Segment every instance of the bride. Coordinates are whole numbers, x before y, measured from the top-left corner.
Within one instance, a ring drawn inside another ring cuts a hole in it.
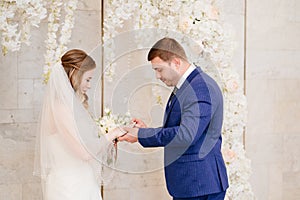
[[[45,92],[40,122],[35,162],[35,174],[41,177],[44,200],[101,200],[98,182],[103,181],[103,174],[101,177],[101,166],[110,167],[114,154],[114,145],[112,141],[119,136],[124,134],[120,129],[116,129],[107,134],[98,137],[98,128],[87,110],[88,108],[88,97],[86,93],[91,86],[91,80],[96,67],[94,60],[82,50],[74,49],[65,53],[61,58],[61,62],[53,66],[47,88]]]

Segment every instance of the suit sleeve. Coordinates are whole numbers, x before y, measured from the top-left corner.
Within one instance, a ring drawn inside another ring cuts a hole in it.
[[[209,92],[208,95],[199,96],[189,96],[189,98],[185,98],[181,105],[183,105],[180,125],[166,128],[144,128],[139,130],[138,135],[138,139],[140,144],[145,147],[163,147],[167,145],[178,146],[189,146],[194,144],[206,130],[208,126],[211,119],[211,102]],[[194,93],[197,94],[197,91]]]

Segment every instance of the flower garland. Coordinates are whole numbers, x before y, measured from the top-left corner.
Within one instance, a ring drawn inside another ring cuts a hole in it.
[[[114,38],[118,33],[118,29],[121,29],[123,26],[125,21],[132,18],[133,15],[138,6],[138,2],[134,1],[131,0],[122,2],[122,6],[118,0],[110,0],[108,6],[104,8],[105,15],[104,22],[104,28],[103,26],[104,32],[103,39],[105,42],[104,50],[105,54],[104,61],[104,66],[107,66],[105,73],[106,79],[107,77],[109,81],[112,81],[115,73],[115,66],[114,59],[115,55],[113,50],[115,46],[114,41],[111,39]]]
[[[45,19],[47,11],[42,0],[16,0],[18,1],[10,0],[2,0],[0,3],[0,24],[1,40],[2,52],[4,56],[10,51],[16,51],[20,50],[21,44],[24,43],[28,45],[30,44],[30,36],[32,26],[38,27],[42,19]]]
[[[59,62],[60,57],[63,52],[67,50],[67,45],[70,41],[71,36],[75,21],[74,16],[74,12],[77,7],[78,0],[69,0],[63,4],[60,0],[52,0],[50,3],[49,15],[48,18],[48,32],[47,36],[48,36],[47,40],[45,41],[46,45],[46,52],[44,56],[45,58],[44,75],[43,73],[44,79],[44,83],[47,83],[50,76],[51,71],[51,67],[57,62]],[[65,17],[64,23],[60,24],[61,10],[62,5],[64,5]],[[60,26],[62,26],[60,30]]]
[[[234,47],[230,33],[225,28],[220,19],[220,14],[218,8],[221,2],[212,0],[204,0],[198,1],[194,0],[174,2],[173,0],[158,1],[150,0],[128,0],[122,3],[112,0],[105,9],[104,38],[105,42],[110,41],[120,30],[123,26],[126,20],[130,20],[134,21],[134,29],[154,28],[170,30],[170,37],[174,37],[181,43],[186,43],[182,38],[178,38],[178,35],[172,35],[172,32],[178,32],[191,38],[199,45],[201,51],[199,56],[192,59],[197,65],[203,57],[207,62],[211,63],[217,68],[217,72],[214,72],[210,75],[214,76],[222,89],[224,96],[224,121],[222,134],[223,136],[223,144],[222,151],[227,167],[230,185],[226,197],[228,199],[255,199],[249,180],[251,173],[250,161],[245,155],[244,147],[241,140],[246,122],[247,106],[239,76],[232,66],[232,58]],[[107,48],[105,52],[105,66],[113,67],[108,64],[113,63],[113,53],[114,47],[113,42],[108,42]],[[114,73],[114,68],[106,75],[112,78]],[[147,37],[143,35],[144,43]]]
[[[1,41],[2,51],[5,56],[8,51],[16,51],[20,50],[21,44],[24,43],[28,45],[30,44],[30,40],[31,26],[38,27],[42,19],[44,19],[47,15],[47,9],[44,7],[49,7],[48,24],[48,31],[46,43],[45,63],[43,77],[44,75],[44,82],[47,83],[51,72],[51,66],[58,62],[61,55],[67,48],[66,46],[69,42],[71,37],[72,29],[74,26],[74,12],[77,7],[78,0],[69,0],[64,3],[59,0],[50,0],[47,6],[43,0],[4,0],[0,2],[0,21]],[[64,5],[65,19],[63,23],[60,23],[61,11],[62,5]]]

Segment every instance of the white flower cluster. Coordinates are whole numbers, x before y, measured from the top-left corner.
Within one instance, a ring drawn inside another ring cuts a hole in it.
[[[115,73],[115,65],[114,60],[115,56],[114,52],[115,46],[113,39],[118,33],[118,30],[122,28],[124,24],[125,21],[132,18],[132,17],[139,5],[137,1],[133,0],[128,0],[122,1],[121,5],[120,6],[120,1],[116,0],[110,0],[108,5],[104,8],[104,33],[103,37],[104,45],[104,52],[105,56],[104,58],[105,74],[106,78],[108,78],[108,81],[112,81]]]
[[[2,51],[5,56],[8,51],[18,51],[20,48],[22,43],[29,45],[30,43],[30,36],[32,26],[38,27],[42,19],[46,18],[47,11],[44,4],[42,0],[19,0],[15,1],[11,0],[2,0],[0,3],[0,23],[1,41]]]
[[[46,52],[44,56],[45,57],[44,76],[44,81],[46,84],[50,76],[51,70],[51,66],[58,62],[63,52],[67,50],[67,45],[70,41],[71,36],[75,21],[74,16],[74,12],[77,7],[78,0],[69,0],[64,3],[60,0],[52,0],[49,5],[48,28],[48,32],[46,42],[45,40],[46,46]],[[62,5],[64,5],[65,16],[64,20],[61,24],[60,21],[62,21],[61,16]]]
[[[129,125],[131,121],[131,116],[129,112],[128,112],[124,115],[117,114],[113,114],[111,110],[109,108],[105,108],[104,111],[104,116],[97,119],[96,118],[96,122],[100,129],[99,136],[101,136],[101,134],[105,134],[117,127]]]
[[[222,3],[220,0],[188,0],[175,1],[171,0],[160,1],[152,0],[128,0],[123,3],[117,2],[114,0],[109,2],[105,10],[109,17],[105,19],[105,40],[112,38],[120,31],[126,20],[133,20],[135,29],[153,28],[169,30],[168,36],[176,38],[183,45],[188,42],[181,36],[184,35],[197,42],[197,54],[190,59],[195,63],[199,63],[203,60],[214,65],[217,69],[211,75],[215,77],[222,89],[224,96],[224,109],[223,142],[223,146],[222,150],[228,171],[230,186],[227,193],[226,199],[255,199],[249,181],[251,170],[250,161],[245,155],[245,151],[242,142],[242,136],[246,122],[247,108],[247,103],[244,95],[241,81],[239,76],[232,66],[232,57],[235,46],[231,37],[230,28],[225,27],[220,18],[220,13],[217,6]],[[105,52],[106,63],[112,63],[113,53],[113,44]],[[145,43],[148,37],[143,33],[139,41]],[[112,78],[113,73],[109,74]],[[176,34],[177,31],[182,34]]]

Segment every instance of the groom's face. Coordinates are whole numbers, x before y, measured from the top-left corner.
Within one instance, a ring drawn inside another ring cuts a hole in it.
[[[168,86],[176,86],[180,78],[179,72],[178,71],[178,67],[175,62],[171,61],[164,61],[158,57],[155,57],[155,58],[151,60],[152,67],[155,71],[156,75],[156,78],[161,80],[163,82]]]

